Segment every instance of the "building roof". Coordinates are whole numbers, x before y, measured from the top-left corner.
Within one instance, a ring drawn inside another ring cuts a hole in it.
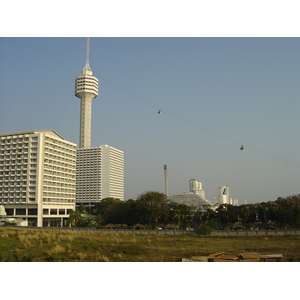
[[[24,131],[16,132],[4,133],[0,134],[0,136],[8,136],[12,135],[10,136],[23,135],[28,134],[45,133],[54,134],[56,136],[64,140],[66,140],[63,137],[53,130],[33,130],[29,131]]]
[[[62,140],[66,141],[66,142],[74,144],[76,147],[76,144],[72,142],[68,141],[59,134],[53,130],[33,130],[29,131],[22,131],[18,132],[2,133],[1,132],[0,137],[3,136],[11,136],[26,135],[30,135],[35,134],[42,133],[46,134],[51,135]]]

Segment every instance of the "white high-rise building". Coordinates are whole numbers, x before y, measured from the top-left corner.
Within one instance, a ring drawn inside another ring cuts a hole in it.
[[[37,130],[30,131],[0,134],[0,205],[4,206],[8,217],[20,219],[29,226],[62,226],[66,224],[70,212],[75,209],[76,160],[76,144],[67,141],[57,133],[51,130]]]
[[[229,198],[229,187],[227,186],[222,186],[220,187],[219,188],[218,204],[220,205],[225,204],[235,205],[233,206],[238,206],[238,199],[235,199]]]
[[[102,146],[85,149],[77,149],[77,166],[76,189],[76,204],[90,204],[92,205],[108,197],[117,198],[124,201],[124,152],[107,145],[100,145]]]
[[[223,186],[219,187],[219,204],[229,204],[229,187],[227,186]]]
[[[82,71],[82,75],[76,78],[75,89],[75,96],[81,99],[80,120],[80,129],[79,148],[91,148],[91,114],[92,100],[98,96],[98,78],[94,77],[91,69],[89,65],[89,37],[87,43],[86,58],[86,62],[85,66]]]
[[[204,200],[205,196],[205,193],[203,189],[202,188],[202,182],[199,181],[195,179],[190,179],[189,181],[190,193],[200,195]]]

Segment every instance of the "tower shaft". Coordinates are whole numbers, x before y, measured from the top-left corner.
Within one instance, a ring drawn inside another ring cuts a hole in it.
[[[80,121],[80,131],[79,148],[90,148],[91,146],[91,115],[92,101],[92,97],[82,97],[81,100]]]

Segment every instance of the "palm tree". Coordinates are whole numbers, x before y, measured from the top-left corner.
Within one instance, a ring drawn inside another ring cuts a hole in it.
[[[76,227],[79,220],[82,219],[82,216],[80,211],[78,210],[73,210],[69,215],[68,223],[71,228],[73,223],[74,223],[75,227]]]

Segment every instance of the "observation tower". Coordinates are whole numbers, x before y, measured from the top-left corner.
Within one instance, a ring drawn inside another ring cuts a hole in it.
[[[81,99],[80,118],[80,129],[79,148],[91,148],[91,114],[92,100],[98,96],[98,78],[94,77],[91,69],[89,65],[89,56],[90,40],[91,39],[87,38],[86,57],[86,62],[85,66],[82,71],[82,75],[77,77],[75,84],[75,96]]]

